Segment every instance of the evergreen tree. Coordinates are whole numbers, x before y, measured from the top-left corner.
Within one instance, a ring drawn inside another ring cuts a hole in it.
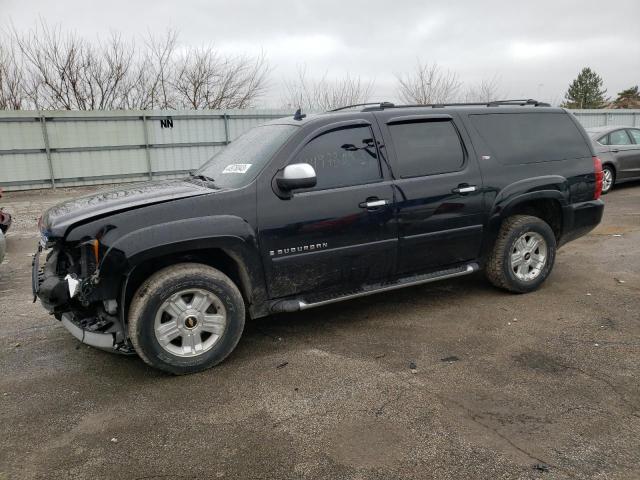
[[[638,85],[630,88],[626,89],[619,93],[617,98],[614,103],[615,107],[624,109],[633,108],[640,108],[640,93]]]
[[[603,81],[599,75],[588,67],[585,67],[571,84],[565,96],[565,101],[562,107],[580,109],[592,109],[603,108],[608,99],[605,97],[606,89],[602,89]]]

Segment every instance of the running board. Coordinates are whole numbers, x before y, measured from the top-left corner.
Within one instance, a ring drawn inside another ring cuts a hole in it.
[[[398,289],[437,281],[467,275],[479,270],[478,263],[472,263],[464,266],[406,278],[393,283],[382,284],[359,290],[354,292],[323,299],[317,298],[283,300],[275,303],[271,309],[274,312],[290,312],[304,310],[356,298]]]

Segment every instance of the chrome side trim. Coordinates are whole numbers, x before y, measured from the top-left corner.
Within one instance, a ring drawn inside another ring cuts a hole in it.
[[[473,225],[445,230],[415,234],[401,237],[401,241],[409,241],[417,239],[427,238],[431,237],[432,238],[446,237],[451,235],[462,234],[468,233],[475,232],[481,233],[483,229],[482,223],[477,225]]]
[[[307,303],[303,300],[298,301],[300,310],[304,310],[317,307],[355,298],[366,296],[382,292],[394,290],[410,286],[418,285],[446,279],[467,275],[479,270],[478,264],[474,263],[467,265],[465,270],[461,271],[425,279],[382,287],[368,291],[360,292],[313,303]]]

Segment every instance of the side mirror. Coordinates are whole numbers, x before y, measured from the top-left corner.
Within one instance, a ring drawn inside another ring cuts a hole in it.
[[[300,163],[296,164],[292,164],[285,167],[281,175],[276,178],[276,182],[279,189],[286,192],[296,189],[310,188],[315,186],[317,182],[316,173],[314,169],[310,164],[304,163]]]

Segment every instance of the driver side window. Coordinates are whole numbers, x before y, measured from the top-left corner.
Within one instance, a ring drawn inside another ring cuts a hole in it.
[[[293,163],[308,163],[316,170],[317,184],[311,191],[377,182],[382,178],[376,145],[371,128],[358,126],[338,129],[320,135],[309,142],[296,157]]]

